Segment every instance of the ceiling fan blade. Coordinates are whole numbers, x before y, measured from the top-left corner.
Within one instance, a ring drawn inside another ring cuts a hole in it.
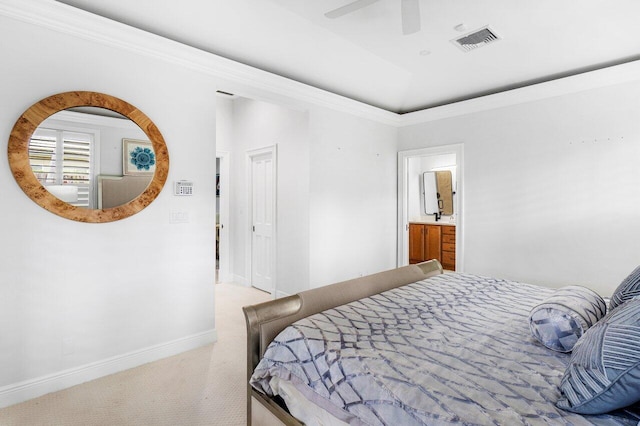
[[[327,18],[334,19],[345,15],[377,2],[378,0],[357,0],[353,2],[346,5],[328,12],[324,14]]]
[[[420,31],[421,27],[421,21],[419,0],[402,0],[401,5],[402,24],[403,34],[408,35]]]

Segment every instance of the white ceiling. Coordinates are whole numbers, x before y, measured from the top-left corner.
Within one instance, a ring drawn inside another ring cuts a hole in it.
[[[203,50],[387,110],[400,113],[415,111],[630,61],[640,59],[640,0],[420,0],[422,31],[403,37],[401,27],[400,0],[383,0],[333,21],[323,14],[353,0],[113,0],[98,2],[94,0],[57,0],[59,1]],[[499,35],[502,40],[469,52],[463,52],[450,41],[487,25]],[[463,23],[467,30],[460,32],[454,28]]]

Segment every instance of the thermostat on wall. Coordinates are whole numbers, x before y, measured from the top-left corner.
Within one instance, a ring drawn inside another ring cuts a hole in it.
[[[174,195],[179,196],[189,196],[193,195],[194,186],[193,182],[189,181],[182,180],[180,181],[176,181],[174,184]]]

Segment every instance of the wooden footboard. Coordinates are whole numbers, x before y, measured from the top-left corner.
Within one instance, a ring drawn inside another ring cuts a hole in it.
[[[247,326],[247,424],[252,425],[252,404],[261,404],[257,408],[262,411],[261,418],[268,413],[274,416],[274,422],[265,424],[278,424],[275,419],[286,425],[302,425],[283,408],[274,401],[253,390],[248,381],[270,342],[287,326],[300,319],[365,297],[408,284],[442,273],[442,267],[438,261],[431,260],[426,262],[407,266],[302,292],[294,295],[243,308]]]

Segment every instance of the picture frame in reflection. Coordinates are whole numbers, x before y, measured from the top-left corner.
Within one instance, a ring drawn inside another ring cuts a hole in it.
[[[151,142],[142,140],[128,139],[124,138],[123,141],[123,175],[152,175],[155,173],[156,161],[156,157]]]

